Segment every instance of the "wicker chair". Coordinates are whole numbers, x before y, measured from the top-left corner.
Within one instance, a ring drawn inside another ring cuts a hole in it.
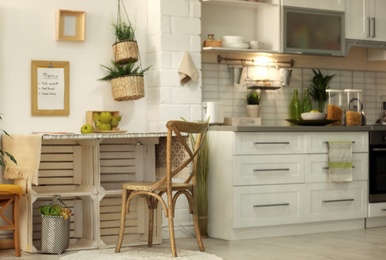
[[[170,244],[173,258],[177,256],[177,253],[174,230],[174,210],[177,199],[183,193],[188,200],[190,213],[193,215],[194,228],[197,241],[200,251],[204,251],[204,247],[200,233],[198,222],[196,199],[196,179],[197,155],[205,139],[208,128],[208,123],[197,123],[181,121],[170,121],[166,124],[168,131],[166,145],[166,176],[160,180],[155,182],[140,182],[124,183],[122,186],[122,204],[121,219],[119,235],[115,251],[116,253],[120,252],[124,234],[126,214],[129,212],[131,200],[137,196],[141,196],[145,198],[148,204],[149,212],[148,246],[152,247],[154,212],[159,202],[163,208],[164,214],[168,219],[169,232],[170,238]],[[177,139],[182,144],[189,157],[177,167],[172,170],[172,142]],[[183,183],[173,182],[173,177],[191,163],[193,163],[192,171]],[[189,145],[187,136],[183,134],[197,134],[195,145],[192,150]],[[167,202],[161,196],[166,193]]]
[[[15,255],[20,258],[21,254],[20,243],[20,239],[19,208],[19,199],[22,194],[22,187],[18,185],[10,184],[0,184],[0,220],[3,220],[4,223],[0,225],[0,231],[13,231],[13,241],[9,240],[0,240],[0,248],[15,248]],[[12,221],[5,213],[5,212],[9,206],[12,206]]]

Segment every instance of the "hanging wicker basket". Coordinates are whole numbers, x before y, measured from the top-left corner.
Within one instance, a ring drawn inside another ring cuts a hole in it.
[[[138,46],[137,41],[124,41],[120,42],[116,42],[113,46],[112,45],[115,59],[116,62],[121,65],[138,61],[138,56],[139,58],[138,51]]]
[[[130,75],[128,76],[116,78],[111,80],[112,92],[114,100],[118,101],[133,100],[139,99],[144,97],[144,79],[143,75]]]

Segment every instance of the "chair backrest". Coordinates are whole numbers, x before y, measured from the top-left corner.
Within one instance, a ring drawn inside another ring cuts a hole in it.
[[[173,177],[186,168],[189,164],[193,162],[193,166],[191,172],[184,182],[189,183],[193,178],[193,182],[195,182],[195,177],[197,166],[197,156],[205,141],[206,135],[209,127],[208,122],[190,122],[173,120],[167,122],[166,126],[168,130],[166,145],[166,176],[164,177],[155,184],[157,187],[166,183],[171,183]],[[184,149],[187,155],[184,161],[177,167],[173,169],[172,164],[172,160],[174,154],[172,150],[172,143],[178,141]]]

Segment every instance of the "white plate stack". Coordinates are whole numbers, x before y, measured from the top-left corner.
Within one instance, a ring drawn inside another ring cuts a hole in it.
[[[249,44],[246,42],[242,36],[223,36],[222,39],[222,47],[227,48],[243,49],[247,49],[249,48]]]

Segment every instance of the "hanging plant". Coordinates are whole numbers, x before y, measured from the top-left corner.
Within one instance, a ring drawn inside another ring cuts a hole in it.
[[[115,60],[118,64],[125,64],[134,62],[138,61],[139,57],[139,53],[138,46],[137,42],[135,38],[135,30],[130,21],[127,14],[126,9],[122,0],[119,0],[118,1],[118,5],[117,22],[113,23],[113,27],[116,40],[112,47],[113,49]],[[122,1],[123,10],[127,18],[127,22],[122,20],[121,15],[121,1]]]

